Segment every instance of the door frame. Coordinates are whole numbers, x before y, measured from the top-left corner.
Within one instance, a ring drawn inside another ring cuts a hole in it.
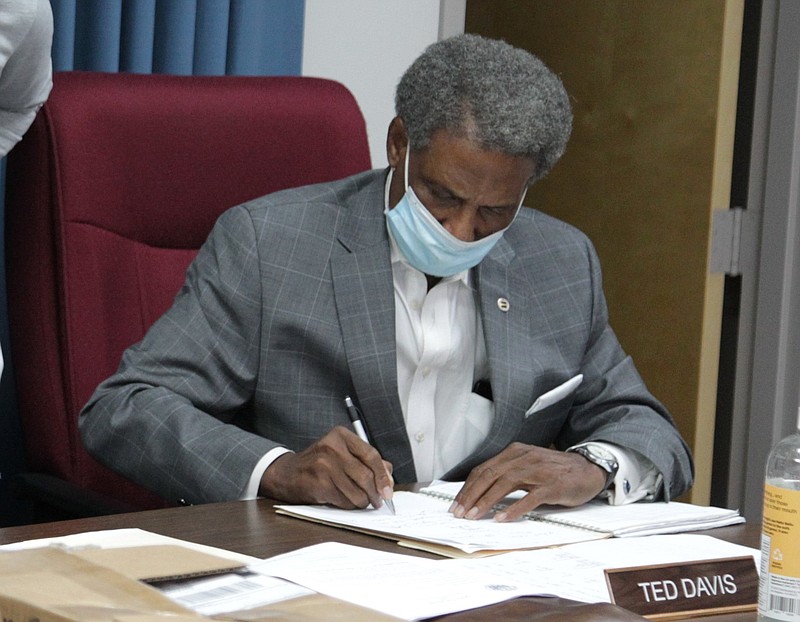
[[[770,448],[781,438],[795,430],[800,399],[800,3],[763,0],[762,6],[747,198],[740,250],[741,288],[731,422],[730,449],[727,467],[727,505],[739,508],[749,520],[761,519],[764,470]]]

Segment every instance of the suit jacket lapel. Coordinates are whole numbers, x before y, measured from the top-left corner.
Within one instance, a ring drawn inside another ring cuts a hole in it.
[[[340,245],[331,258],[332,281],[338,317],[355,392],[354,398],[362,412],[372,442],[384,458],[393,464],[395,480],[399,482],[415,481],[416,475],[397,388],[395,316],[393,282],[388,241],[382,207],[385,175],[376,175],[375,180],[356,194],[348,209],[339,236]]]

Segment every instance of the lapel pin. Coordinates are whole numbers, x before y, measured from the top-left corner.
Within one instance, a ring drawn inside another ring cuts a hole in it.
[[[497,304],[498,308],[503,312],[508,312],[510,308],[510,304],[508,300],[506,298],[502,297],[497,299]]]

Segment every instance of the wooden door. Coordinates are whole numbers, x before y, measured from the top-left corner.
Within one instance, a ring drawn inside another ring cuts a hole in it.
[[[709,273],[710,231],[713,209],[727,209],[729,205],[743,0],[467,0],[466,31],[503,39],[533,52],[561,76],[572,99],[575,119],[573,135],[562,162],[529,192],[526,203],[573,224],[587,233],[596,245],[604,270],[604,280],[612,325],[653,393],[667,405],[695,455],[697,478],[688,500],[707,504],[710,494],[723,286],[723,275]]]

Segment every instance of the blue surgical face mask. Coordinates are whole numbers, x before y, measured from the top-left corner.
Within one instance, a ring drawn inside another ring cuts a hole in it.
[[[410,148],[406,148],[404,178],[405,194],[394,208],[388,210],[386,215],[388,226],[397,245],[406,259],[413,267],[430,276],[449,277],[475,266],[487,255],[510,225],[477,241],[466,242],[455,237],[443,227],[422,203],[408,184],[408,161]],[[517,207],[517,214],[527,191],[527,187]]]

